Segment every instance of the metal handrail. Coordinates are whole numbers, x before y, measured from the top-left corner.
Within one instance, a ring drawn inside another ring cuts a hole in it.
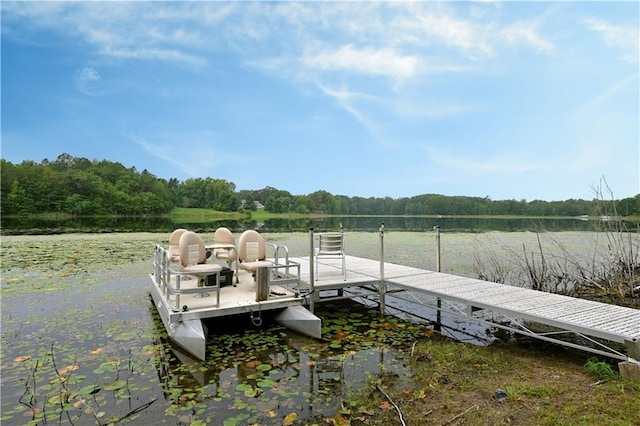
[[[175,296],[175,304],[172,308],[177,311],[180,304],[180,295],[185,294],[199,294],[203,292],[203,288],[191,288],[185,289],[181,288],[181,278],[187,276],[199,277],[203,275],[191,272],[173,270],[168,250],[157,244],[156,249],[154,262],[154,266],[156,281],[165,294],[165,298],[170,303],[170,296]],[[206,274],[207,276],[216,275],[216,285],[212,286],[207,286],[207,290],[216,291],[220,290],[220,271],[214,271]],[[176,276],[176,285],[174,286],[171,281],[171,275]]]

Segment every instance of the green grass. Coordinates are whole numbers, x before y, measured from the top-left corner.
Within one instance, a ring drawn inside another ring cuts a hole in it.
[[[238,212],[225,212],[202,208],[175,208],[166,215],[176,223],[180,223],[185,220],[189,221],[228,220],[238,220],[242,215]]]
[[[585,368],[587,372],[595,377],[600,380],[609,380],[614,378],[619,374],[607,363],[602,361],[598,361],[594,358],[590,358],[585,364]]]
[[[528,346],[510,345],[475,346],[434,337],[417,343],[411,353],[410,362],[415,375],[411,377],[387,377],[381,383],[380,379],[348,396],[349,407],[353,407],[350,425],[370,424],[375,425],[398,424],[398,414],[389,404],[386,396],[377,390],[375,384],[380,384],[402,411],[407,424],[526,425],[640,425],[640,383],[622,379],[608,364],[591,360],[587,361],[579,354],[559,350],[543,345]],[[494,396],[499,388],[505,390],[507,398],[501,402]],[[595,382],[594,375],[610,377],[606,382]]]

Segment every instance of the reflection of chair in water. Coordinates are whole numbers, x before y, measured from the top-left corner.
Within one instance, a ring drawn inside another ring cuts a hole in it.
[[[209,284],[206,279],[210,275],[215,275],[221,271],[222,267],[216,264],[211,264],[205,263],[206,259],[206,251],[204,242],[200,236],[194,232],[190,231],[186,231],[181,236],[179,244],[179,257],[183,272],[191,273],[197,277],[199,281],[197,286],[201,287]],[[220,287],[218,281],[215,285],[207,287],[211,290],[217,292],[218,303],[219,305],[219,295]],[[201,298],[209,295],[206,293],[202,293]]]
[[[266,243],[261,235],[256,230],[247,230],[242,233],[238,239],[237,252],[238,267],[254,274],[258,268],[265,267],[270,267],[274,265],[273,262],[266,260],[266,245],[273,246],[275,251],[276,246],[271,243]]]
[[[322,233],[318,234],[319,238],[319,244],[314,251],[316,267],[316,272],[315,276],[317,281],[319,275],[318,270],[319,257],[338,258],[342,258],[342,275],[344,280],[346,280],[346,263],[344,247],[344,232],[329,232],[327,233]]]
[[[180,228],[173,231],[170,236],[169,241],[169,254],[171,262],[178,263],[180,262],[179,247],[179,243],[181,236],[188,230]]]
[[[217,259],[225,261],[228,265],[230,269],[234,260],[236,260],[237,254],[236,248],[215,248],[213,251],[213,256]],[[233,235],[229,229],[224,227],[221,227],[215,230],[214,236],[214,240],[215,244],[229,244],[235,246],[235,240]]]

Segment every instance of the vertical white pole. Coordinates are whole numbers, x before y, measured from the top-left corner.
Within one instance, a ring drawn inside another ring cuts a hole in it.
[[[380,307],[380,313],[384,316],[386,309],[385,303],[386,285],[384,271],[384,223],[381,223],[379,234],[380,236],[380,283],[379,287]]]
[[[436,250],[437,248],[436,257],[436,270],[437,272],[441,272],[441,255],[440,234],[440,227],[438,226],[434,226],[435,235],[436,241]]]
[[[309,309],[312,313],[314,312],[315,292],[314,262],[314,231],[312,227],[309,230],[310,251],[309,258],[309,284],[310,288],[309,301]]]
[[[436,272],[441,272],[441,259],[440,236],[440,230],[439,226],[434,226],[435,235],[436,239]],[[439,332],[441,329],[441,311],[442,305],[441,298],[437,298],[437,308],[435,330]]]

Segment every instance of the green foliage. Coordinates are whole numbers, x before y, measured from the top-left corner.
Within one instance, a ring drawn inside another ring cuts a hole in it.
[[[54,212],[75,215],[159,215],[170,211],[174,207],[201,208],[227,212],[264,210],[275,214],[373,215],[513,215],[538,217],[591,215],[599,217],[613,201],[572,199],[563,201],[492,200],[488,197],[447,196],[436,194],[426,194],[395,199],[389,197],[381,198],[334,195],[322,190],[306,195],[296,195],[268,186],[262,189],[236,191],[235,183],[213,177],[191,178],[181,182],[174,178],[167,180],[158,178],[146,170],[139,172],[134,167],[128,168],[117,162],[90,160],[62,154],[54,161],[44,160],[40,163],[26,161],[16,165],[0,158],[1,212],[7,215],[28,215]],[[626,216],[640,216],[640,195],[617,201],[619,214]]]
[[[590,358],[585,364],[585,368],[588,373],[594,376],[599,380],[608,380],[617,377],[617,373],[613,369],[608,363],[598,360],[594,358]]]
[[[56,212],[74,215],[140,215],[161,214],[174,207],[172,191],[167,182],[154,176],[145,170],[139,173],[133,168],[127,169],[122,164],[105,161],[91,161],[84,158],[75,158],[67,154],[62,154],[53,163],[45,159],[40,163],[26,161],[18,165],[2,160],[1,166],[2,192],[2,213],[10,215],[26,215]]]

